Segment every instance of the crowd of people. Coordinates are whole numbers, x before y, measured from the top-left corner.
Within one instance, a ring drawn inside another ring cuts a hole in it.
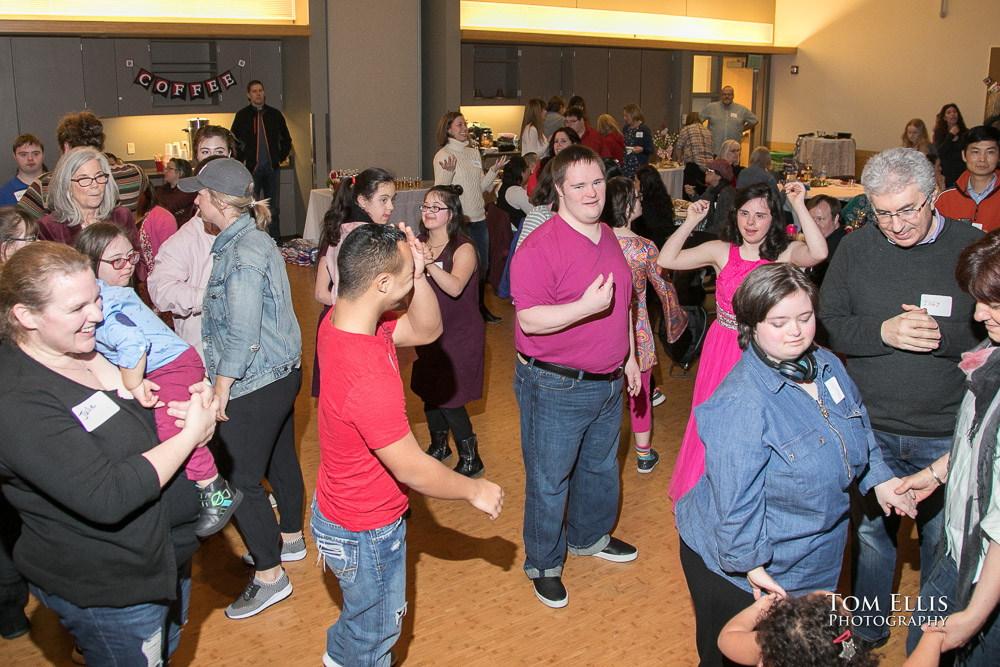
[[[324,306],[315,332],[300,329],[268,199],[289,146],[283,122],[255,80],[232,130],[208,124],[193,137],[195,164],[171,159],[161,186],[152,188],[142,169],[107,157],[101,120],[88,112],[69,114],[59,125],[60,158],[47,172],[40,140],[27,133],[13,143],[19,173],[0,189],[0,216],[0,481],[0,634],[10,639],[28,632],[27,591],[56,613],[86,664],[165,664],[178,646],[190,601],[193,553],[232,519],[247,549],[248,586],[224,611],[234,621],[255,616],[293,594],[283,563],[306,557],[304,481],[295,446],[294,403],[302,385],[302,335],[317,336],[312,393],[318,400],[319,470],[308,521],[313,546],[344,592],[342,612],[327,633],[323,665],[391,665],[405,610],[408,492],[465,501],[494,520],[503,511],[504,491],[484,477],[488,464],[466,406],[484,396],[486,323],[500,323],[483,301],[491,253],[487,220],[492,190],[513,229],[499,292],[514,305],[512,364],[525,476],[523,569],[539,602],[554,609],[570,604],[562,576],[568,553],[622,564],[639,558],[638,548],[614,534],[621,505],[619,453],[624,405],[628,405],[637,474],[650,475],[661,460],[652,443],[653,407],[664,399],[654,375],[656,340],[673,345],[688,328],[690,283],[715,283],[715,318],[705,336],[689,416],[669,485],[701,664],[819,664],[872,665],[889,632],[900,516],[914,517],[920,538],[920,590],[913,614],[907,636],[908,664],[992,665],[1000,653],[1000,462],[997,457],[1000,408],[1000,222],[997,119],[968,129],[954,103],[942,108],[931,135],[918,117],[906,123],[901,142],[869,159],[861,176],[868,224],[844,225],[841,202],[776,180],[767,148],[757,147],[740,168],[740,137],[758,121],[728,87],[699,114],[689,114],[677,145],[690,204],[681,220],[654,166],[653,135],[638,104],[624,106],[621,124],[605,113],[592,128],[583,98],[532,99],[524,108],[522,154],[484,167],[461,112],[441,117],[434,174],[417,222],[390,225],[396,186],[390,172],[374,166],[339,182],[323,223],[313,296]],[[412,363],[410,390],[422,401],[430,443],[422,447],[407,418],[400,366]],[[851,610],[835,595],[851,530]]]

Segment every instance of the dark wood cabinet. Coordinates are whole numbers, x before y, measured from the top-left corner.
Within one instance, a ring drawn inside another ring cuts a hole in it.
[[[640,105],[646,118],[646,122],[655,132],[664,125],[674,131],[679,130],[679,73],[678,57],[672,51],[642,50],[641,85]]]
[[[133,84],[141,69],[152,71],[152,65],[148,39],[121,39],[115,38],[114,42],[115,56],[114,70],[117,82],[118,116],[147,115],[153,113],[152,93],[144,87]]]
[[[85,103],[85,107],[100,117],[119,116],[118,87],[115,75],[115,49],[113,40],[92,38],[82,38],[81,49]]]
[[[623,108],[628,104],[641,104],[642,51],[635,49],[613,48],[609,50],[608,103],[608,113],[613,116],[620,125],[623,121]],[[596,117],[591,121],[596,124]]]
[[[59,153],[55,132],[58,122],[65,113],[82,109],[85,105],[83,62],[81,56],[81,39],[77,37],[11,37],[11,51],[15,85],[9,92],[16,97],[16,106],[20,132],[31,132],[40,138],[48,149],[48,163],[51,168],[57,160]]]
[[[586,110],[592,125],[596,123],[597,117],[608,111],[608,97],[609,49],[596,47],[574,47],[565,50],[572,53],[573,61],[571,85],[568,89],[564,86],[564,96],[567,100],[574,95],[579,95],[584,98],[586,105]]]
[[[563,88],[562,73],[563,48],[558,46],[526,46],[519,47],[521,54],[519,63],[520,73],[520,104],[526,104],[528,100],[536,97],[547,101],[553,95],[560,94]]]

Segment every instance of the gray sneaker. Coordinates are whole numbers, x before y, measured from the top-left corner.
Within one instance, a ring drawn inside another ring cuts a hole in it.
[[[307,553],[304,536],[289,542],[283,542],[280,554],[280,560],[283,562],[298,561],[304,559]],[[256,564],[251,554],[245,553],[241,558],[243,563],[251,567]]]
[[[250,617],[283,600],[291,595],[293,587],[286,573],[282,571],[281,577],[273,583],[265,583],[254,577],[249,585],[242,595],[226,608],[225,613],[228,618],[236,620]]]

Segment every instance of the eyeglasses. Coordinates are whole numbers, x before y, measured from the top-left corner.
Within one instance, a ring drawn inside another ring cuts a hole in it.
[[[113,260],[107,260],[101,259],[100,261],[111,265],[116,270],[122,270],[128,265],[136,265],[140,259],[140,253],[134,251],[125,257],[117,258]]]
[[[32,243],[38,240],[38,236],[29,236],[31,237],[17,238],[12,238],[7,240],[7,242],[17,242]]]
[[[932,200],[930,194],[919,207],[904,209],[893,213],[882,211],[874,211],[875,219],[881,224],[891,224],[893,218],[897,216],[902,223],[910,223],[915,221],[924,207]]]
[[[432,212],[436,214],[442,211],[447,210],[447,207],[440,207],[435,205],[431,205],[421,204],[418,208],[423,212]]]
[[[164,168],[165,171],[180,171],[179,169],[173,166],[172,166],[169,165]]]
[[[95,180],[99,184],[105,184],[109,181],[110,175],[102,172],[92,177],[88,176],[84,176],[74,179],[70,179],[72,182],[77,183],[80,187],[85,188],[90,187]]]

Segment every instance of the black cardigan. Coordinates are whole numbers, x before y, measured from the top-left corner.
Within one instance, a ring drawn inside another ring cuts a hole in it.
[[[0,472],[4,493],[23,519],[23,531],[14,549],[14,563],[28,581],[81,607],[102,606],[118,607],[175,598],[178,566],[192,556],[199,544],[192,530],[199,506],[194,485],[180,472],[161,493],[156,470],[141,454],[159,443],[151,412],[132,400],[120,399],[115,392],[104,392],[120,409],[89,434],[71,410],[95,394],[94,390],[67,379],[30,358],[15,345],[5,341],[0,348]]]

